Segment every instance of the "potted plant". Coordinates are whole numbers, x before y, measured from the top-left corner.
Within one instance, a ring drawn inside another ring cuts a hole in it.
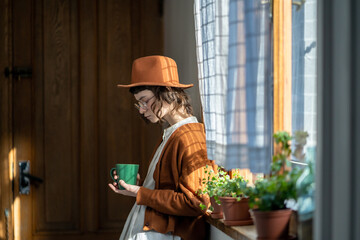
[[[224,224],[230,226],[236,226],[249,225],[253,224],[249,211],[249,204],[247,195],[245,193],[247,190],[247,181],[243,177],[236,173],[231,178],[227,173],[224,177],[223,184],[219,185],[217,190],[217,194],[219,198],[223,210],[224,218]]]
[[[296,182],[301,172],[301,170],[297,168],[290,169],[290,163],[288,159],[291,153],[291,149],[289,143],[292,138],[287,132],[278,132],[274,134],[274,139],[278,147],[277,153],[273,157],[273,161],[271,167],[271,176],[255,183],[253,188],[248,188],[247,193],[249,197],[249,203],[259,239],[289,239],[288,233],[290,216],[291,216],[292,210],[286,207],[286,202],[291,199],[296,199],[297,195],[296,188]]]
[[[218,167],[217,172],[210,170],[209,171],[207,166],[204,172],[208,174],[207,178],[203,178],[204,189],[198,191],[198,193],[203,194],[208,194],[210,198],[211,202],[210,210],[212,210],[211,216],[214,218],[224,218],[224,224],[229,226],[242,225],[247,225],[254,224],[250,216],[249,212],[248,197],[244,194],[247,187],[247,182],[241,176],[236,173],[231,178],[222,168]],[[203,204],[202,208],[206,208]]]
[[[204,171],[207,175],[207,177],[203,179],[204,188],[197,191],[198,194],[208,194],[210,198],[210,201],[211,205],[208,209],[212,212],[210,216],[215,219],[222,219],[223,217],[223,212],[217,192],[219,188],[218,186],[223,184],[225,179],[224,177],[227,173],[222,170],[219,166],[216,172],[212,169],[211,168],[210,170],[208,166],[206,166]],[[202,204],[200,204],[200,207],[205,210],[206,206]]]
[[[293,152],[293,156],[297,159],[295,160],[303,161],[305,157],[305,155],[303,152],[304,146],[306,145],[307,139],[307,137],[310,135],[305,131],[295,131],[294,133],[293,144],[295,148]]]

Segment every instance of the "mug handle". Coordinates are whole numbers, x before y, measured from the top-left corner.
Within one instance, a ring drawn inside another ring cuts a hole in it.
[[[113,176],[113,171],[117,169],[116,168],[112,168],[110,171],[110,175],[113,180],[113,181],[118,182],[118,180],[115,180]]]

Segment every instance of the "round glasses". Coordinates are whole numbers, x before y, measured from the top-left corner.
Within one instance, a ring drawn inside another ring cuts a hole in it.
[[[148,102],[155,96],[153,96],[146,101],[147,102],[142,101],[138,101],[138,102],[134,104],[135,108],[140,111],[140,109],[147,110],[148,108],[147,103],[148,105]]]

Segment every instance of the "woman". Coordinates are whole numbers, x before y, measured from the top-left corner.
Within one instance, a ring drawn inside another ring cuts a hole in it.
[[[133,62],[131,85],[119,85],[117,86],[128,88],[138,102],[134,104],[146,121],[153,123],[166,123],[170,126],[164,130],[162,140],[155,153],[149,166],[147,175],[142,186],[130,185],[119,179],[119,183],[125,190],[116,189],[116,182],[108,186],[116,193],[128,196],[136,197],[136,201],[127,219],[120,239],[204,239],[206,234],[204,218],[206,210],[200,210],[200,203],[209,206],[209,200],[207,196],[199,196],[195,192],[202,187],[202,180],[205,176],[204,169],[206,165],[212,166],[212,162],[207,159],[204,128],[192,114],[192,109],[187,96],[183,89],[192,87],[192,84],[184,85],[179,83],[176,62],[170,58],[162,56],[151,56],[138,59]]]

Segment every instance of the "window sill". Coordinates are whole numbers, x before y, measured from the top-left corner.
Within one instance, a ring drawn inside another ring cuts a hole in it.
[[[233,239],[238,240],[255,240],[257,239],[257,235],[255,225],[241,226],[226,226],[224,223],[223,219],[214,219],[207,215],[206,219],[207,223],[208,223]],[[293,211],[293,212],[290,219],[289,228],[289,234],[295,236],[297,236],[297,217],[296,212]]]
[[[255,225],[241,226],[227,226],[225,225],[223,220],[221,219],[212,219],[211,217],[207,217],[206,220],[209,224],[215,227],[232,238],[236,240],[256,240],[257,235],[256,232]]]

